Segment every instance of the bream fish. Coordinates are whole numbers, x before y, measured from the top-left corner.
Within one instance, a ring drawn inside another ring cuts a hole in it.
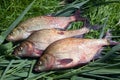
[[[71,68],[79,65],[79,66],[87,63],[94,59],[96,55],[101,54],[99,53],[102,47],[108,45],[115,45],[119,43],[106,39],[107,38],[101,39],[88,39],[72,38],[64,38],[66,39],[62,39],[55,42],[48,46],[46,50],[45,50],[43,54],[40,58],[36,65],[34,70],[38,72],[50,70],[60,69],[67,68]]]
[[[69,17],[60,17],[46,16],[40,16],[29,19],[21,23],[14,29],[13,30],[7,37],[6,40],[15,42],[16,41],[22,40],[25,39],[31,34],[35,31],[42,29],[48,29],[55,28],[62,29],[66,29],[71,22],[78,21],[83,21],[86,19],[80,16],[80,11],[76,11],[74,15]]]

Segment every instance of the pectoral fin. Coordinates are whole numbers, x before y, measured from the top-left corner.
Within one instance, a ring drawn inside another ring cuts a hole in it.
[[[42,55],[43,51],[44,50],[40,50],[35,48],[33,54],[32,55],[36,57],[40,57]]]
[[[60,62],[61,65],[66,65],[72,62],[74,60],[70,58],[65,58],[67,59],[62,59],[57,61]]]

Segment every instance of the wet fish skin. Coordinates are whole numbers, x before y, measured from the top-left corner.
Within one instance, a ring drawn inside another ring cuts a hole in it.
[[[112,45],[110,40],[104,39],[87,39],[71,38],[65,38],[67,39],[62,39],[55,42],[48,46],[46,50],[45,50],[43,54],[40,58],[34,69],[37,73],[38,72],[49,70],[60,69],[66,68],[70,68],[90,62],[96,55],[102,47],[103,46],[108,45]]]
[[[14,29],[13,30],[7,37],[6,40],[15,42],[16,41],[22,40],[25,39],[31,34],[35,31],[42,29],[48,29],[55,28],[62,29],[66,29],[71,22],[78,21],[82,21],[86,20],[86,19],[79,16],[79,14],[80,16],[79,11],[76,11],[75,15],[68,17],[60,17],[46,16],[40,16],[29,19],[25,21],[20,24]]]
[[[40,57],[42,53],[49,45],[55,41],[57,41],[57,40],[66,38],[70,37],[74,37],[74,36],[76,37],[81,36],[86,33],[88,33],[90,29],[86,27],[84,27],[78,30],[72,30],[66,31],[55,29],[46,29],[40,30],[36,32],[35,32],[31,35],[23,42],[17,47],[15,49],[13,53],[15,56],[24,57]]]

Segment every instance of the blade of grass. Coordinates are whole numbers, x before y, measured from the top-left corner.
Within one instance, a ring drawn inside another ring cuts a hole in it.
[[[109,36],[107,37],[114,38],[119,38],[120,36]]]
[[[77,69],[73,70],[70,72],[65,73],[61,75],[53,77],[53,79],[58,79],[67,77],[78,74],[83,73],[84,73],[96,70],[109,67],[120,65],[120,63],[116,63],[118,64],[114,64],[101,67],[93,69],[85,70],[81,70],[84,68],[88,66],[89,65],[87,65],[82,68]]]
[[[0,64],[2,63],[5,64],[3,63],[8,64],[11,62],[7,60],[2,60],[2,62],[0,62]],[[15,64],[19,63],[25,60],[16,60],[12,63]]]
[[[112,78],[104,76],[97,75],[93,74],[82,73],[81,75],[86,76],[94,77],[98,79],[98,78],[102,80],[116,80],[118,78]]]
[[[71,14],[75,9],[78,9],[89,1],[90,0],[87,0],[80,3],[76,3],[76,2],[70,4],[66,6],[65,5],[65,9],[59,11],[55,14],[53,15],[58,16],[67,16]]]
[[[36,80],[43,77],[54,73],[53,71],[46,73],[42,75],[40,75],[34,79]]]
[[[89,64],[90,67],[99,66],[101,66],[110,65],[106,63],[102,63],[94,61],[94,63],[93,64]]]
[[[112,67],[120,65],[120,63],[116,63],[117,64],[104,65],[106,66],[99,67],[89,70],[83,70],[82,74],[83,73],[90,72],[92,71],[101,69],[106,68]],[[88,65],[86,66],[85,67],[85,68],[90,66]],[[93,64],[94,64],[94,63],[93,62]]]
[[[4,80],[4,78],[7,72],[11,66],[14,61],[15,60],[11,60],[11,61],[5,70],[0,79],[0,80]]]
[[[30,77],[33,69],[34,65],[36,62],[36,60],[33,60],[31,65],[28,75],[28,79]]]
[[[109,74],[114,74],[112,75],[116,74],[120,74],[120,70],[119,72],[120,69],[116,69],[110,68],[111,69],[104,68],[106,69],[101,69],[89,72],[87,73],[92,74],[102,75]]]
[[[82,9],[88,9],[92,7],[105,5],[114,3],[118,3],[119,5],[120,1],[118,0],[114,1],[109,1],[98,3],[85,7]]]
[[[21,77],[13,76],[5,78],[5,80],[20,80]]]
[[[102,39],[105,33],[104,30],[105,32],[105,28],[108,21],[108,17],[106,17],[103,27],[101,31],[101,33],[99,37],[101,39]]]
[[[81,77],[76,76],[72,76],[70,80],[95,80],[95,79],[83,77],[79,76]]]
[[[25,61],[23,60],[15,60],[11,66],[11,68],[14,68],[18,66],[19,63],[20,65],[20,63]],[[11,61],[4,60],[0,62],[0,67],[6,67],[10,62]],[[28,68],[31,66],[27,64],[29,64],[31,64],[31,61],[27,61],[27,62],[28,63],[24,65],[27,65],[23,67]]]
[[[9,76],[12,77],[10,76],[20,77],[26,77],[28,74],[28,72],[24,72],[26,71],[19,73],[19,72],[14,74],[14,75]]]
[[[26,80],[37,80],[43,77],[54,73],[54,71],[50,71],[52,72],[42,73],[44,74],[39,74],[33,77],[25,79]]]
[[[29,11],[33,4],[36,0],[33,0],[28,6],[27,8],[26,6],[26,8],[20,15],[10,26],[6,31],[1,33],[0,38],[0,44],[2,44],[7,36],[15,27],[16,25],[17,27],[17,24],[21,21],[25,14]]]

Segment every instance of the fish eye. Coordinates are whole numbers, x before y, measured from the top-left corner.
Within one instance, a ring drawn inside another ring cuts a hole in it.
[[[13,30],[10,34],[10,35],[14,35],[15,33]]]
[[[17,27],[19,28],[16,28],[17,31],[21,31],[21,28]]]
[[[42,61],[39,61],[39,65],[42,65],[43,64]]]
[[[12,35],[14,33],[12,32],[9,34]]]
[[[42,63],[40,60],[39,64],[41,65]]]
[[[21,51],[23,50],[23,47],[19,47],[18,50]]]

